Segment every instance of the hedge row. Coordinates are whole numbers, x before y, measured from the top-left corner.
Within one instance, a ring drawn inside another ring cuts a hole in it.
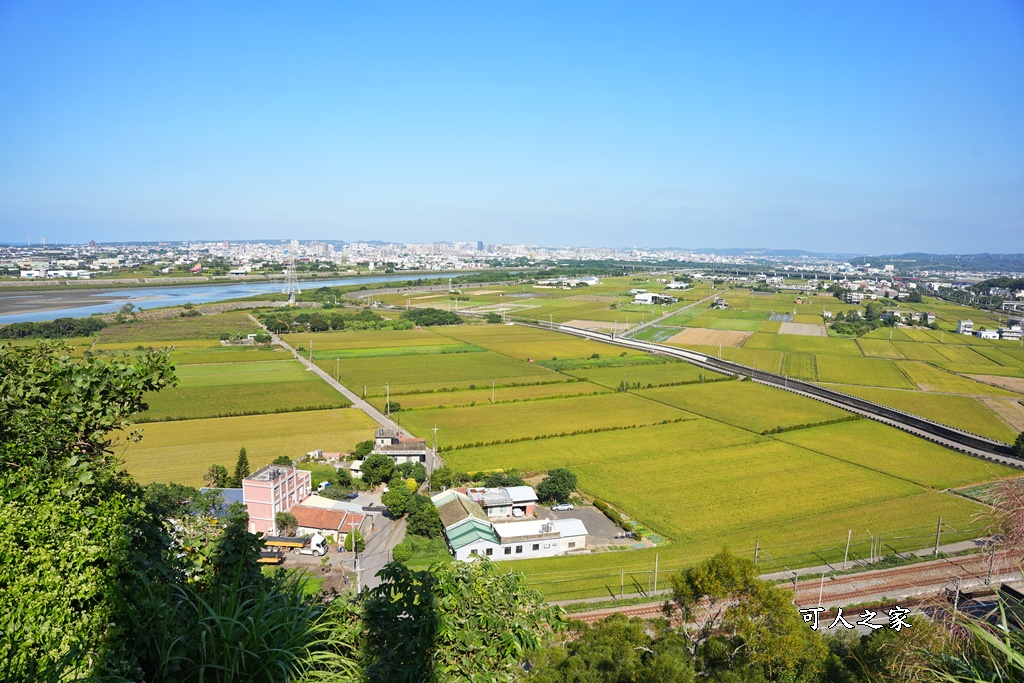
[[[463,391],[469,391],[479,389],[490,388],[492,385],[479,385],[472,384],[466,387],[447,387],[404,391],[396,396],[405,395],[414,395],[440,393],[453,393]],[[566,378],[568,379],[531,382],[514,382],[506,384],[495,384],[493,388],[508,388],[549,385],[585,381],[577,378]],[[367,396],[379,396],[384,394],[370,394]]]
[[[860,415],[851,415],[840,418],[813,423],[798,424],[786,427],[778,426],[772,429],[762,431],[761,435],[765,436],[773,434],[779,434],[785,432],[811,428],[828,425],[860,420],[864,417]]]
[[[461,404],[450,404],[431,406],[426,406],[415,408],[402,408],[402,412],[410,412],[414,410],[436,410],[472,407],[479,405],[497,405],[524,402],[571,398],[586,396],[602,395],[611,393],[610,389],[605,391],[594,391],[589,394],[577,394],[545,396],[530,398],[519,398],[493,401],[472,402]]]
[[[633,533],[633,539],[642,539],[642,533],[634,528],[628,521],[624,519],[620,513],[612,508],[605,502],[599,499],[594,499],[593,504],[600,511],[611,521],[617,526],[625,531]]]
[[[299,412],[326,410],[331,410],[351,406],[347,402],[343,407],[336,404],[326,404],[306,406],[279,408],[272,410],[262,410],[230,412],[205,415],[200,418],[171,416],[165,417],[147,417],[144,412],[132,418],[135,423],[151,423],[173,421],[181,421],[197,419],[208,419],[230,417]]]

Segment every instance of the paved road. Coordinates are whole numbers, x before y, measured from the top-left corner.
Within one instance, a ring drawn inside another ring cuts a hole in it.
[[[388,520],[387,528],[378,533],[371,534],[368,538],[364,552],[360,554],[357,569],[360,590],[367,588],[373,588],[381,584],[381,580],[376,574],[392,560],[392,550],[405,537],[406,519],[402,519],[392,522]]]
[[[264,326],[254,317],[249,316],[257,324],[261,326],[271,337],[273,343],[281,346],[292,353],[294,357],[351,401],[354,407],[362,411],[383,427],[398,431],[402,429],[392,420],[356,394],[338,382],[328,373],[299,353],[277,335]]]
[[[381,583],[377,573],[385,564],[391,561],[391,550],[404,539],[406,522],[402,519],[388,525],[388,529],[382,533],[374,533],[367,538],[366,551],[360,555],[358,570],[360,588],[377,586]],[[383,427],[397,431],[402,431],[401,427],[366,401],[337,381],[328,373],[300,354],[292,347],[250,315],[249,317],[270,334],[272,341],[291,352],[294,357],[351,401],[354,408],[362,411]],[[432,462],[428,462],[428,473],[444,465],[443,459],[434,453]],[[348,568],[350,562],[346,557],[345,561]]]

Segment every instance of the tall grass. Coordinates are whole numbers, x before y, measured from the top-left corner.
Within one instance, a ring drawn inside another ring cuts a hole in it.
[[[240,570],[230,579],[199,588],[188,585],[175,586],[166,601],[157,598],[152,601],[154,608],[164,601],[163,608],[149,611],[133,626],[148,635],[139,643],[148,681],[174,683],[280,682],[319,679],[344,682],[358,680],[359,666],[356,656],[359,625],[352,608],[342,596],[331,600],[305,597],[305,577],[290,575],[248,586]]]

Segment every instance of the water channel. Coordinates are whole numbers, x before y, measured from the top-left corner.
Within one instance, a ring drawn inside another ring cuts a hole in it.
[[[84,317],[97,313],[115,313],[127,302],[144,309],[180,305],[187,303],[201,304],[282,291],[283,281],[238,281],[205,285],[129,287],[102,290],[68,288],[33,291],[29,289],[0,293],[0,324],[43,321],[64,317]],[[345,286],[393,282],[404,282],[422,277],[426,279],[448,277],[440,273],[436,275],[402,275],[357,277],[299,282],[300,288],[313,289],[326,286]]]

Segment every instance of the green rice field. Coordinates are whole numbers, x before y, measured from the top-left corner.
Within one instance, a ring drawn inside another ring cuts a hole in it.
[[[438,428],[438,442],[440,447],[461,447],[479,442],[526,438],[537,435],[557,435],[581,430],[600,429],[652,425],[663,421],[692,418],[689,413],[630,394],[615,393],[600,395],[448,409],[418,410],[400,416],[402,425],[416,434],[426,434],[435,424]]]
[[[648,389],[637,392],[641,396],[737,427],[759,433],[779,427],[789,427],[802,424],[812,424],[850,417],[850,413],[815,400],[748,381],[742,382],[732,381],[717,383]],[[771,410],[764,410],[765,405],[771,405]]]
[[[927,441],[871,420],[829,425],[779,434],[776,438],[868,469],[937,489],[943,489],[977,481],[985,481],[1013,474],[1014,470],[979,459],[967,457]]]
[[[726,378],[723,374],[703,370],[686,362],[666,362],[657,364],[632,365],[620,367],[599,367],[564,371],[569,375],[611,388],[618,388],[623,381],[631,385],[638,382],[641,387],[656,386],[695,382],[700,382],[703,375],[705,381],[714,381]]]
[[[558,397],[568,397],[601,393],[611,393],[613,389],[584,381],[575,381],[567,377],[565,382],[539,385],[494,387],[486,386],[481,388],[414,394],[391,394],[392,402],[398,402],[403,410],[410,409],[448,407],[462,407],[493,402],[500,403],[515,401],[525,401]],[[385,396],[375,396],[367,400],[380,410],[384,410]]]
[[[818,381],[826,383],[848,384],[881,387],[914,389],[914,384],[901,372],[899,367],[892,361],[877,359],[842,357],[822,354],[817,356],[816,366]]]
[[[430,346],[460,343],[447,337],[436,334],[432,330],[422,329],[418,330],[387,330],[343,331],[289,334],[282,336],[282,340],[294,347],[305,346],[312,340],[315,350],[350,349],[368,349],[423,345]]]
[[[948,425],[1007,443],[1012,443],[1018,433],[998,417],[992,410],[976,399],[965,396],[938,394],[915,391],[891,390],[848,386],[840,389],[846,393]]]
[[[176,371],[180,381],[178,385],[147,396],[148,410],[140,414],[139,421],[180,420],[233,415],[245,415],[349,406],[349,400],[307,370],[298,361],[279,361],[180,366]]]
[[[341,383],[360,394],[363,386],[367,386],[367,395],[384,395],[386,383],[394,393],[407,393],[413,391],[430,391],[445,388],[460,388],[489,385],[492,381],[503,385],[563,381],[564,376],[535,364],[519,361],[491,351],[477,353],[420,355],[377,358],[355,358],[342,360],[340,364],[330,360],[318,360],[316,364],[331,374],[339,373]]]

